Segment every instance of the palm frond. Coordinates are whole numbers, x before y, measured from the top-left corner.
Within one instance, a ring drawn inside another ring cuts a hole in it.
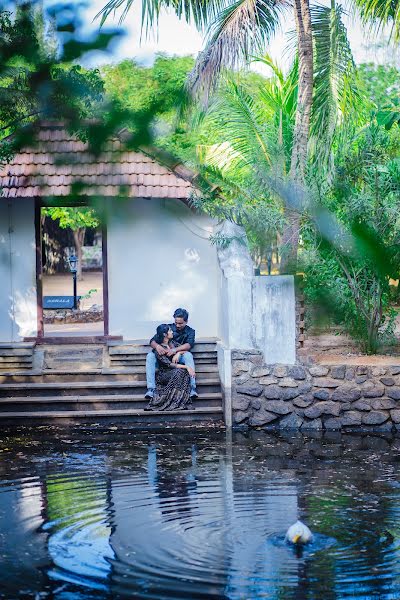
[[[319,6],[312,8],[312,19],[315,48],[314,85],[314,96],[311,131],[312,137],[312,144],[318,149],[318,159],[330,160],[332,145],[337,128],[344,116],[355,109],[359,96],[356,82],[357,78],[355,65],[343,20],[343,10],[341,6],[333,4],[329,7]]]
[[[364,24],[369,25],[374,29],[379,30],[386,26],[391,26],[391,35],[396,43],[400,41],[400,0],[353,0],[360,14],[362,20]]]
[[[199,56],[189,79],[188,86],[192,92],[201,93],[207,103],[210,92],[214,89],[223,69],[233,69],[249,61],[252,54],[265,51],[265,47],[279,27],[281,13],[289,4],[289,0],[237,0],[219,13],[209,30],[208,40],[205,49]]]
[[[228,81],[221,92],[218,99],[211,108],[206,122],[212,137],[217,142],[212,149],[208,148],[207,154],[210,165],[223,169],[229,168],[238,172],[264,172],[270,170],[272,161],[271,152],[271,140],[265,120],[264,115],[265,108],[252,96],[251,97],[243,86],[232,81]]]
[[[157,25],[160,13],[162,9],[172,9],[180,19],[181,17],[189,23],[194,23],[198,29],[202,29],[215,19],[228,5],[228,0],[142,0],[141,6],[142,18],[142,28],[147,32],[155,25]],[[100,18],[102,26],[110,15],[114,15],[120,11],[119,23],[123,23],[134,4],[134,0],[109,0],[106,4],[95,17],[95,19]]]

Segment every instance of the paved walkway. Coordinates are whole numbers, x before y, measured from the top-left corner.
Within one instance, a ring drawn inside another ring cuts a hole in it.
[[[96,322],[94,323],[54,324],[45,324],[44,329],[45,335],[53,337],[58,336],[68,337],[85,336],[96,336],[104,334],[104,326],[103,322]],[[82,309],[88,309],[94,304],[103,306],[103,277],[102,272],[85,272],[82,281],[78,281],[77,286],[78,295],[84,295],[93,289],[97,289],[88,299],[82,299],[80,305]],[[58,295],[73,295],[73,282],[71,273],[62,274],[43,275],[43,296]]]
[[[81,308],[85,309],[89,308],[94,304],[103,306],[103,277],[102,272],[85,272],[83,280],[77,282],[77,289],[78,295],[85,295],[92,289],[98,290],[92,294],[90,298],[81,300]],[[43,275],[43,296],[58,295],[73,295],[73,280],[71,274],[65,273],[66,274]]]

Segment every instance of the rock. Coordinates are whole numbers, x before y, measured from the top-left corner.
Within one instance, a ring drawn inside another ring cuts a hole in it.
[[[262,356],[262,352],[258,350],[233,350],[232,353],[232,360],[246,360],[250,358],[252,356]]]
[[[291,400],[299,396],[299,392],[300,393],[298,388],[280,388],[281,392],[280,393],[280,398],[283,400],[288,401],[286,400]]]
[[[292,412],[292,408],[289,403],[285,402],[281,400],[269,400],[266,405],[266,410],[271,411],[280,415],[284,415],[288,414]]]
[[[374,426],[372,430],[377,431],[385,433],[391,433],[393,428],[393,427],[397,427],[389,420],[383,424],[378,426]]]
[[[394,376],[400,374],[400,366],[391,366],[390,369],[390,374]]]
[[[232,375],[235,376],[239,375],[250,370],[251,364],[249,361],[245,360],[234,360],[232,364]]]
[[[338,380],[327,378],[316,378],[314,381],[314,385],[315,387],[328,388],[335,388],[339,386],[340,384]]]
[[[251,405],[254,410],[258,410],[261,408],[262,404],[261,400],[257,398],[255,398],[251,400]]]
[[[292,413],[283,417],[279,422],[279,428],[284,429],[300,429],[303,423],[303,419],[298,415],[294,413]]]
[[[278,379],[274,377],[261,377],[259,380],[259,384],[266,386],[270,385],[275,384],[278,382]]]
[[[348,402],[355,401],[361,398],[361,392],[359,388],[353,385],[349,384],[344,384],[335,389],[332,395],[332,400],[335,401]]]
[[[395,380],[391,377],[381,377],[380,380],[381,383],[386,386],[392,386],[395,384]]]
[[[252,396],[257,397],[261,395],[263,391],[263,387],[257,383],[253,382],[246,384],[237,387],[236,389],[237,393],[248,395]]]
[[[324,425],[325,429],[330,430],[340,430],[342,427],[342,419],[340,418],[332,418],[332,417],[325,420]]]
[[[314,401],[312,397],[298,397],[293,400],[293,404],[298,407],[302,408],[306,408],[311,405]]]
[[[352,406],[351,402],[341,402],[340,406],[342,411],[352,410]]]
[[[236,377],[235,378],[234,383],[237,385],[241,385],[247,382],[250,378],[250,374],[248,373],[243,373],[243,374]]]
[[[249,357],[250,362],[254,365],[259,366],[263,365],[264,361],[264,359],[262,355],[253,355]]]
[[[368,367],[364,366],[358,366],[356,372],[357,375],[368,375]]]
[[[294,366],[289,368],[289,376],[297,380],[305,380],[307,375],[305,368],[301,366]]]
[[[312,382],[310,381],[306,382],[301,382],[298,387],[299,393],[300,394],[305,394],[309,393],[312,389]]]
[[[398,409],[394,409],[396,410],[390,410],[390,415],[392,420],[395,424],[399,424],[400,422],[400,410]]]
[[[346,369],[345,378],[347,380],[353,380],[355,376],[355,370],[353,367],[349,367]]]
[[[270,375],[271,371],[271,367],[261,366],[256,366],[252,369],[251,374],[252,378],[258,378]]]
[[[330,398],[330,394],[327,390],[323,389],[319,389],[321,390],[318,390],[313,393],[314,398],[321,400],[329,400]]]
[[[235,411],[233,414],[233,418],[235,423],[237,424],[241,423],[247,419],[249,415],[248,414],[247,412],[241,411]]]
[[[366,400],[361,399],[354,403],[352,407],[354,409],[363,411],[367,411],[371,410],[371,403]]]
[[[245,411],[247,410],[250,404],[250,399],[248,396],[247,398],[242,396],[234,396],[232,400],[232,407],[234,410]]]
[[[309,421],[304,421],[301,427],[302,430],[321,430],[323,429],[322,420],[318,418],[316,418]]]
[[[363,397],[368,398],[375,398],[383,396],[385,392],[385,388],[384,387],[381,383],[377,383],[370,381],[364,384],[361,388],[361,392]]]
[[[367,381],[368,377],[367,375],[360,375],[355,377],[355,381],[357,384],[361,384]]]
[[[371,375],[374,377],[379,377],[385,375],[387,371],[387,369],[383,367],[372,367],[371,370]]]
[[[310,366],[309,371],[312,376],[318,377],[322,377],[326,376],[329,372],[329,368],[325,367],[321,365],[317,365],[312,367],[311,368]]]
[[[281,399],[281,396],[283,389],[276,385],[269,385],[271,386],[267,386],[264,390],[264,394],[265,398],[270,399]]]
[[[298,387],[298,383],[292,378],[286,377],[279,380],[279,386],[284,387],[288,387],[293,388]]]
[[[275,377],[282,378],[287,376],[287,368],[288,367],[279,365],[275,367],[273,371],[273,374]]]
[[[306,409],[304,413],[306,417],[311,418],[318,418],[323,414],[335,416],[339,416],[340,412],[340,405],[337,403],[329,401],[321,401],[323,402],[318,402],[312,406]]]
[[[396,403],[393,399],[387,398],[378,398],[380,399],[375,399],[371,401],[371,406],[374,410],[378,410],[382,409],[386,410],[395,408],[396,407]]]
[[[372,411],[368,413],[363,415],[362,416],[362,423],[368,425],[380,425],[388,420],[389,416],[389,414],[385,412],[381,411]]]
[[[331,376],[335,379],[345,379],[346,367],[345,365],[339,365],[337,366],[333,366],[331,369]]]
[[[386,391],[386,395],[395,400],[399,400],[400,398],[400,387],[392,387],[387,390]]]
[[[265,410],[260,410],[254,415],[249,419],[249,424],[252,426],[261,426],[271,422],[277,419],[278,415],[269,412]]]
[[[352,426],[361,425],[362,418],[360,413],[356,411],[352,410],[350,410],[345,413],[342,418],[342,424],[346,426]]]

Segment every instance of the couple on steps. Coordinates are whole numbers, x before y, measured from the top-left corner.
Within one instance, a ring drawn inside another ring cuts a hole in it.
[[[196,386],[194,360],[191,351],[195,343],[195,330],[187,325],[189,315],[186,309],[179,308],[173,313],[174,323],[170,324],[162,324],[157,327],[156,335],[150,341],[152,351],[147,354],[146,363],[147,391],[145,397],[150,402],[145,410],[162,410],[193,409],[192,401],[198,397]]]

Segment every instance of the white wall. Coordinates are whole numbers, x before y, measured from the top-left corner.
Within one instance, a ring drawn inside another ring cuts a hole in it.
[[[34,199],[0,199],[0,342],[18,341],[27,336],[37,336],[36,269],[34,210]]]
[[[267,364],[279,363],[284,364],[294,364],[296,360],[296,337],[294,277],[290,275],[282,275],[280,276],[260,276],[254,277],[252,283],[253,305],[254,346],[262,350]]]
[[[190,312],[189,323],[195,328],[197,337],[217,337],[219,333],[218,326],[220,275],[216,249],[208,239],[213,230],[213,221],[204,215],[197,215],[178,200],[145,199],[119,200],[113,201],[107,236],[109,288],[109,319],[111,335],[123,335],[125,339],[146,339],[153,335],[156,326],[163,322],[171,322],[174,308],[185,307]]]

